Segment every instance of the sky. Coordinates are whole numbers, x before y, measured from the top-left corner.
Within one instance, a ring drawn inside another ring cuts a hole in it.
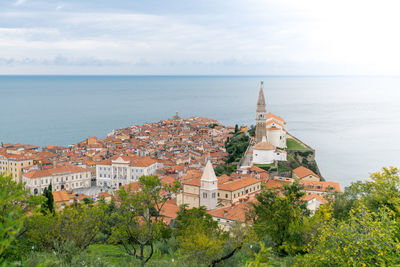
[[[400,34],[398,34],[400,1],[338,0],[333,1],[317,0],[223,0],[199,0],[193,1],[179,0],[84,0],[0,0],[0,74],[91,74],[132,75],[400,75]]]

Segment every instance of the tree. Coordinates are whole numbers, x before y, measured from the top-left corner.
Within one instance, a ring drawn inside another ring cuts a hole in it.
[[[235,132],[235,134],[239,132],[239,127],[237,123],[235,126],[234,134]]]
[[[248,131],[248,132],[251,137],[255,137],[255,135],[256,127],[253,125],[251,125]]]
[[[248,225],[241,223],[235,223],[231,225],[229,231],[225,231],[221,230],[216,221],[214,221],[211,215],[207,213],[204,207],[188,209],[184,206],[179,209],[178,215],[174,223],[173,233],[177,240],[179,248],[179,252],[184,255],[187,261],[192,264],[213,266],[230,258],[251,240],[251,229]]]
[[[305,195],[297,180],[292,185],[285,185],[282,191],[282,196],[279,192],[271,190],[265,190],[256,196],[257,202],[251,204],[254,208],[248,212],[248,219],[253,222],[253,226],[256,233],[261,240],[265,237],[269,238],[273,241],[275,250],[283,255],[300,252],[304,249],[303,230],[302,225],[309,215],[305,202],[301,201],[301,197]]]
[[[64,247],[68,247],[72,242],[78,249],[86,249],[89,245],[93,243],[94,239],[98,233],[100,224],[104,216],[103,210],[93,205],[84,205],[80,204],[65,207],[61,212],[53,213],[39,214],[28,218],[25,224],[26,231],[24,236],[33,243],[39,249],[56,249],[59,251]]]
[[[380,208],[377,212],[372,212],[362,205],[351,210],[348,219],[340,221],[333,219],[326,222],[321,228],[319,232],[313,239],[308,248],[309,253],[303,256],[297,257],[297,266],[302,266],[306,265],[311,266],[398,266],[400,263],[400,243],[396,237],[397,225],[394,217],[394,213],[385,207]]]
[[[350,215],[349,211],[355,207],[359,206],[361,204],[367,207],[369,210],[377,212],[381,207],[386,207],[395,213],[396,217],[400,219],[400,170],[394,167],[384,168],[379,172],[371,173],[371,180],[363,181],[357,181],[346,188],[343,194],[337,194],[333,196],[331,200],[334,211],[333,215],[337,219],[347,219]]]
[[[24,190],[22,184],[14,182],[11,176],[4,176],[0,173],[0,265],[5,264],[7,251],[13,244],[13,243],[20,234],[20,230],[22,229],[23,223],[28,213],[32,213],[35,209],[41,203],[42,199],[41,197],[28,197],[28,192]]]
[[[153,246],[155,241],[160,239],[164,231],[167,226],[163,222],[161,212],[165,203],[170,198],[169,193],[176,192],[180,186],[179,182],[171,187],[162,183],[157,176],[143,176],[138,179],[141,185],[141,189],[138,193],[133,193],[124,189],[120,189],[117,194],[119,202],[119,206],[116,210],[116,224],[113,230],[113,237],[116,242],[122,244],[129,255],[133,256],[141,262],[142,267],[149,261],[153,254],[154,250]]]
[[[42,212],[45,213],[47,212],[54,213],[54,198],[52,192],[52,184],[50,184],[47,189],[46,187],[43,192],[43,195],[46,199],[42,206]]]

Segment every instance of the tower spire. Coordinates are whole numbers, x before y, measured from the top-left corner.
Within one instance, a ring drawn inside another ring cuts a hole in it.
[[[256,143],[257,143],[261,142],[263,137],[266,136],[266,106],[265,99],[263,91],[263,81],[261,81],[261,82],[258,99],[257,101],[256,116]]]
[[[263,91],[263,81],[261,81],[261,83],[259,93],[257,104],[257,112],[266,112],[266,108],[265,105],[266,107],[265,99]]]

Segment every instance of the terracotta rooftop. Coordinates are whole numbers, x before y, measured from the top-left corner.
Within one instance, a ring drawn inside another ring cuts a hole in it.
[[[261,141],[263,142],[260,142],[254,146],[253,147],[254,150],[275,150],[276,148],[275,146],[270,143],[266,141]]]
[[[61,191],[56,191],[52,192],[54,200],[54,202],[65,202],[70,200],[70,197],[66,190],[59,190]]]
[[[315,193],[312,194],[303,196],[301,199],[308,202],[309,201],[314,198],[321,202],[325,204],[326,203],[328,202],[325,198]]]
[[[336,182],[313,181],[311,181],[301,180],[300,179],[299,184],[304,186],[304,190],[309,191],[332,192],[342,192],[340,189],[340,184]]]
[[[246,216],[246,214],[251,207],[252,206],[248,203],[250,202],[254,202],[256,201],[255,197],[251,198],[246,202],[241,202],[233,203],[230,205],[213,210],[206,211],[211,215],[211,216],[219,218],[227,219],[232,221],[236,221],[245,222]]]
[[[54,175],[56,175],[64,173],[75,173],[86,172],[90,170],[80,167],[69,164],[60,167],[38,170],[34,170],[30,171],[27,173],[23,174],[24,177],[33,179],[34,178],[46,177]]]
[[[319,178],[320,177],[311,170],[302,166],[301,166],[299,167],[298,167],[294,169],[293,168],[293,173],[300,178],[307,177],[305,176],[311,175]]]
[[[235,191],[242,188],[258,183],[261,183],[261,181],[257,179],[253,178],[245,177],[247,178],[238,179],[231,182],[228,182],[224,184],[218,186],[219,191],[220,190],[231,191]]]
[[[193,179],[184,181],[181,183],[184,185],[199,186],[200,186],[200,183],[201,181],[198,177],[197,179]]]

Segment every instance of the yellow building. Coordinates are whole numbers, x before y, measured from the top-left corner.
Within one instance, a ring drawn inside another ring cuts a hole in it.
[[[26,167],[32,166],[37,163],[36,162],[32,157],[24,156],[25,155],[9,154],[0,154],[0,173],[7,175],[11,175],[16,182],[21,182],[22,180],[22,169]]]

